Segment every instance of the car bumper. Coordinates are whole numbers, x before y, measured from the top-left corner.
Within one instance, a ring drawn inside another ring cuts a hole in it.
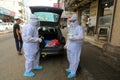
[[[41,54],[63,54],[65,52],[65,48],[64,50],[63,46],[59,46],[61,47],[46,47],[43,49]]]

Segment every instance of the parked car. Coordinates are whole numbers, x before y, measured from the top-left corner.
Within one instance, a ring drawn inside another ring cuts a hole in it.
[[[4,31],[8,29],[12,29],[13,27],[13,23],[11,22],[1,22],[0,25],[0,31]]]
[[[8,27],[9,25],[8,29],[13,29],[14,23],[12,22],[8,22]]]
[[[7,23],[2,22],[1,24],[0,22],[0,31],[4,31],[8,29],[8,27]]]
[[[31,12],[36,15],[39,19],[40,23],[40,28],[39,26],[38,32],[40,37],[42,36],[44,39],[43,43],[41,43],[40,47],[42,47],[42,54],[57,54],[64,53],[65,49],[64,48],[65,42],[65,38],[62,33],[60,29],[60,18],[63,11],[62,9],[58,8],[51,7],[37,6],[32,7],[34,6],[30,7]]]
[[[4,28],[0,22],[0,31],[4,31]]]

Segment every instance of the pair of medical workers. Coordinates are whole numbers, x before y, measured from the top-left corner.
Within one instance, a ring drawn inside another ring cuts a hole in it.
[[[39,65],[40,52],[39,45],[42,41],[42,39],[38,37],[38,30],[37,29],[39,25],[39,23],[38,19],[35,15],[31,14],[30,16],[30,20],[29,20],[28,24],[25,25],[22,33],[23,45],[24,52],[25,54],[24,53],[25,59],[25,71],[23,75],[27,77],[31,77],[35,75],[35,73],[31,71],[34,69],[37,70],[42,70],[43,67]]]
[[[67,53],[67,58],[69,63],[69,67],[65,70],[69,73],[67,77],[68,78],[72,78],[76,77],[76,72],[79,65],[81,52],[81,49],[84,37],[84,31],[83,27],[81,27],[78,23],[76,11],[73,12],[75,12],[73,16],[69,19],[70,23],[70,27],[68,28],[68,32],[67,41],[64,47],[65,49],[66,47]]]
[[[26,76],[31,77],[35,75],[35,73],[31,71],[33,70],[31,69],[42,70],[43,68],[43,67],[39,65],[40,52],[39,47],[39,43],[42,42],[42,39],[38,37],[38,30],[37,30],[39,22],[37,17],[35,15],[31,14],[29,22],[24,27],[22,34],[23,43],[23,47],[25,55],[25,60],[26,58],[25,65],[25,69],[26,69],[23,75]],[[67,56],[69,64],[69,67],[65,70],[70,73],[69,74],[67,77],[68,78],[72,78],[76,77],[76,72],[79,65],[81,52],[81,49],[84,37],[84,31],[82,27],[78,24],[77,17],[76,13],[74,13],[74,14],[70,19],[71,24],[68,30],[68,35],[66,45],[64,46],[67,50]]]

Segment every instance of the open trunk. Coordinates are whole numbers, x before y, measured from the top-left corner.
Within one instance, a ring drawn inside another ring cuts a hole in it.
[[[53,28],[49,27],[42,27],[37,31],[39,32],[39,36],[42,36],[44,39],[43,38],[44,42],[43,41],[42,46],[47,47],[59,47],[59,45],[55,45],[57,44],[53,41],[58,41],[56,42],[60,44],[60,36],[58,36],[59,34],[56,28],[52,27]]]

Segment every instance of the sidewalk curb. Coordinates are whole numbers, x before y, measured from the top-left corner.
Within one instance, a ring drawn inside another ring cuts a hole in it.
[[[4,35],[4,34],[13,32],[11,29],[7,31],[0,32],[0,35]]]
[[[91,44],[100,48],[103,48],[103,45],[106,43],[96,40],[94,40],[96,39],[88,36],[85,36],[85,41],[91,43]]]

